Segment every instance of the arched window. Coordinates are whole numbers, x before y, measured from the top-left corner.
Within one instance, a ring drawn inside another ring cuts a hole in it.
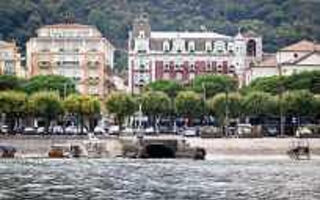
[[[253,40],[249,40],[247,44],[247,56],[251,56],[255,57],[256,55],[256,42]]]
[[[168,41],[164,41],[163,45],[163,49],[165,52],[169,52],[170,50],[170,42]]]

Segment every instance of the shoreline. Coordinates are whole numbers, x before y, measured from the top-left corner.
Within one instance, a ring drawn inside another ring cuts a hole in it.
[[[288,157],[286,153],[289,148],[292,141],[297,140],[294,138],[256,138],[252,139],[236,138],[200,139],[202,138],[185,138],[187,143],[192,147],[200,147],[206,149],[207,157],[211,159],[230,158],[236,157],[241,158],[249,157],[250,158],[255,157],[256,158],[274,158],[281,157],[285,158]],[[29,157],[33,156],[36,157],[47,156],[47,153],[53,144],[62,143],[81,143],[85,141],[88,141],[86,136],[24,136],[19,135],[15,136],[0,136],[0,145],[9,145],[15,147],[17,150],[17,156],[22,157]],[[109,156],[107,157],[116,157],[121,151],[121,140],[133,140],[133,137],[113,137],[99,136],[99,141],[105,143]],[[311,150],[311,158],[320,158],[320,139],[315,138],[313,139],[307,139]],[[157,137],[145,137],[149,139],[182,139],[182,136],[159,136]]]

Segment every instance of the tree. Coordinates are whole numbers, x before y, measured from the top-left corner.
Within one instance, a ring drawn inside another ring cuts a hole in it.
[[[243,97],[242,102],[242,107],[244,112],[248,115],[259,117],[260,116],[266,115],[270,115],[278,113],[277,102],[276,98],[269,94],[270,93],[260,92],[252,92]]]
[[[95,117],[100,114],[101,108],[100,101],[95,97],[82,95],[72,94],[67,97],[64,101],[64,107],[69,114],[71,114],[76,115],[81,128],[80,131],[82,135],[86,118],[89,122],[89,129],[92,129],[92,122]]]
[[[59,94],[55,92],[48,92],[42,91],[44,92],[37,92],[31,95],[28,101],[29,107],[29,108],[33,109],[34,113],[36,117],[43,117],[45,120],[45,131],[49,133],[49,127],[51,124],[52,120],[57,119],[58,116],[63,113],[63,109]]]
[[[147,115],[151,120],[154,126],[156,126],[155,121],[156,123],[156,119],[158,119],[162,116],[169,114],[171,109],[171,102],[169,98],[166,93],[160,92],[148,92],[143,94],[141,99],[142,105],[142,109],[143,113]]]
[[[299,90],[297,91],[291,91],[284,94],[282,100],[281,104],[283,109],[284,114],[287,116],[295,117],[308,116],[313,116],[317,113],[315,112],[316,104],[316,100],[314,96],[313,96],[311,92],[304,90]]]
[[[136,107],[134,99],[130,96],[126,94],[122,93],[113,93],[106,99],[105,106],[109,113],[114,115],[119,125],[119,128],[122,129],[122,124],[124,120],[124,118],[134,114],[135,110],[136,112]]]
[[[64,97],[68,95],[76,92],[74,82],[70,79],[66,77],[55,75],[47,75],[49,76],[39,75],[41,76],[36,76],[31,78],[25,86],[24,89],[26,93],[31,94],[35,92],[44,91],[57,91],[61,97]]]
[[[259,78],[251,82],[249,86],[245,88],[244,87],[244,91],[250,93],[248,92],[259,91],[269,93],[274,95],[279,93],[281,88],[285,89],[287,88],[286,81],[286,77],[273,76],[271,77],[267,77]]]
[[[25,80],[15,77],[17,76],[4,75],[0,75],[0,91],[7,90],[21,90],[23,85],[25,81]]]
[[[20,118],[24,115],[26,107],[27,99],[27,98],[26,94],[22,92],[10,91],[2,91],[4,92],[0,92],[0,113],[4,113],[9,120],[9,126],[10,132],[12,131],[15,126],[19,126],[19,118]]]
[[[222,123],[226,117],[226,112],[228,113],[228,117],[233,118],[237,118],[241,116],[242,111],[241,100],[242,98],[240,94],[236,93],[231,93],[227,95],[224,93],[220,93],[215,96],[207,101],[207,106],[211,114],[215,115],[219,120]]]
[[[196,93],[192,91],[183,91],[178,94],[175,100],[176,109],[178,114],[179,115],[187,118],[190,123],[191,121],[191,119],[195,117],[199,117],[202,114],[203,110],[203,102],[200,96]]]
[[[146,86],[146,90],[149,91],[157,91],[166,93],[170,98],[175,98],[178,93],[183,89],[181,85],[178,82],[166,80],[161,80],[153,82]]]
[[[210,98],[214,96],[219,93],[235,91],[237,88],[237,80],[229,76],[217,75],[203,75],[201,76],[197,76],[193,81],[193,85],[192,87],[195,92],[203,94],[204,94],[205,91],[205,96],[206,98]]]

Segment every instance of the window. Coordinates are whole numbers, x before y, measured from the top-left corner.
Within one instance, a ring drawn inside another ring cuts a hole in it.
[[[139,34],[139,38],[145,38],[145,32],[144,31],[140,31]]]
[[[211,64],[208,60],[207,64],[207,68],[206,66],[208,72],[209,71],[210,71],[212,67],[211,68]]]
[[[169,41],[164,41],[163,45],[163,49],[165,52],[169,52],[170,50],[170,45]]]
[[[195,52],[195,42],[194,41],[190,41],[188,47],[189,51],[191,52]]]
[[[195,65],[193,64],[190,65],[190,70],[193,71],[195,70]]]
[[[247,44],[247,56],[250,56],[255,57],[256,55],[256,44],[255,40],[249,40]]]
[[[207,52],[211,52],[212,50],[212,43],[213,42],[207,41],[205,45],[206,48],[205,48]]]
[[[170,70],[170,65],[169,64],[165,64],[165,70],[168,71]]]
[[[9,75],[15,75],[15,72],[14,61],[5,61],[4,72],[4,74]]]

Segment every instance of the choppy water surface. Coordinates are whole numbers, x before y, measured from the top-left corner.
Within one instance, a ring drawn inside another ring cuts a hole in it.
[[[40,160],[1,160],[0,165],[0,199],[53,199],[57,200],[68,199],[120,199],[129,200],[133,199],[150,200],[156,200],[167,199],[171,200],[230,199],[304,199],[308,200],[320,199],[320,161],[293,162],[286,160],[261,160],[257,161],[241,160],[222,160],[202,161],[198,162],[189,160]]]

